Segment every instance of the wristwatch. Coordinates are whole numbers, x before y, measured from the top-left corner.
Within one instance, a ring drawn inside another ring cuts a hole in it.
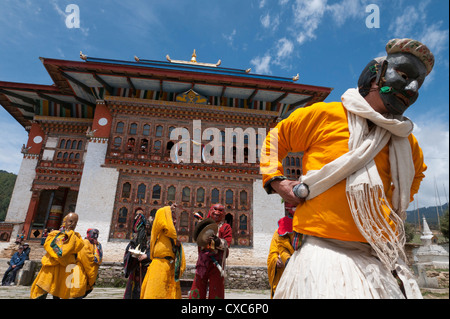
[[[300,199],[305,199],[309,196],[310,192],[308,185],[304,183],[300,183],[300,184],[295,185],[292,190],[295,196],[299,198]]]

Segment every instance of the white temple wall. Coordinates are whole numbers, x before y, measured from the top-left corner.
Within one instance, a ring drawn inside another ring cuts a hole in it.
[[[105,156],[107,148],[107,142],[101,140],[89,142],[85,159],[76,208],[75,212],[79,215],[79,219],[76,230],[84,239],[86,232],[89,228],[96,228],[100,231],[99,238],[100,242],[106,249],[108,240],[114,204],[119,173],[117,169],[101,167],[105,161]]]
[[[284,216],[284,205],[281,201],[281,197],[277,194],[268,195],[264,189],[261,179],[255,179],[253,186],[253,242],[252,257],[259,261],[266,260],[270,248],[270,244],[273,234],[278,227],[278,220]]]
[[[5,220],[7,222],[11,222],[24,223],[28,209],[32,195],[31,187],[34,179],[36,175],[36,168],[38,161],[38,157],[24,157],[21,164],[16,180],[7,213]]]

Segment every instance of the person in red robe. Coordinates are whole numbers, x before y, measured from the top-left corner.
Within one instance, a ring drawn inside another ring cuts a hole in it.
[[[206,218],[212,218],[218,225],[218,234],[211,237],[211,240],[214,241],[214,249],[198,247],[198,259],[196,265],[196,271],[195,276],[189,295],[189,299],[206,299],[207,291],[209,286],[209,299],[224,299],[225,295],[224,286],[224,274],[225,260],[228,256],[229,251],[228,248],[230,247],[232,238],[232,230],[230,225],[225,222],[225,209],[223,205],[219,204],[214,204],[210,209]]]

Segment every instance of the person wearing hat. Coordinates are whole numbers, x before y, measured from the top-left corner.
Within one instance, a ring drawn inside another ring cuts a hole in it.
[[[278,283],[294,251],[293,243],[294,239],[294,234],[292,226],[292,220],[296,207],[288,203],[285,203],[285,216],[278,221],[278,228],[274,233],[270,245],[267,263],[267,269],[270,289],[271,293],[270,295],[272,299]]]
[[[31,251],[31,249],[28,243],[24,243],[23,246],[24,250],[24,254],[26,254],[26,260],[29,260],[29,256]]]
[[[24,247],[23,246],[19,246],[18,250],[11,258],[9,262],[9,266],[4,275],[2,279],[2,286],[6,286],[13,285],[18,271],[23,267],[24,263],[27,258],[27,256],[24,251]]]
[[[219,204],[213,204],[208,213],[207,218],[202,221],[204,223],[210,221],[214,225],[217,230],[217,234],[211,235],[208,239],[209,244],[202,247],[198,246],[198,257],[196,267],[195,277],[189,293],[189,299],[206,299],[207,292],[209,287],[209,299],[225,299],[224,280],[224,269],[225,261],[229,253],[228,247],[230,247],[232,239],[232,230],[230,225],[225,222],[225,209],[223,205]]]
[[[278,284],[274,298],[422,298],[418,285],[405,263],[406,258],[404,250],[405,239],[404,222],[408,205],[418,191],[426,169],[421,148],[412,133],[414,123],[402,114],[417,100],[421,86],[434,65],[434,56],[425,45],[413,39],[392,39],[386,45],[387,56],[374,59],[363,69],[358,82],[358,88],[350,88],[341,96],[341,102],[319,103],[295,110],[289,117],[281,121],[265,140],[266,151],[262,153],[261,166],[264,188],[269,193],[277,193],[287,202],[297,206],[293,219],[293,231],[304,239],[292,256]],[[282,161],[288,152],[303,152],[303,174],[298,181],[290,180],[283,176]]]
[[[133,236],[125,249],[123,261],[125,278],[128,278],[123,297],[123,299],[140,299],[140,293],[143,279],[144,279],[147,269],[151,261],[150,258],[150,244],[149,240],[150,238],[153,220],[152,216],[147,219],[142,208],[138,207],[135,211],[135,216],[132,230]],[[138,250],[138,254],[131,252]]]
[[[88,228],[85,239],[83,240],[84,246],[82,250],[77,255],[77,263],[80,268],[79,276],[80,276],[79,292],[77,294],[79,299],[85,298],[88,294],[92,292],[95,283],[97,278],[99,267],[102,262],[103,254],[102,246],[98,240],[99,234],[99,230],[94,228]]]

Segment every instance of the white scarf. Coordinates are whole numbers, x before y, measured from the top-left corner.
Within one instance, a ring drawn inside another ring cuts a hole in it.
[[[402,116],[395,118],[391,115],[385,116],[375,111],[359,93],[357,89],[349,89],[341,97],[343,105],[348,110],[349,144],[349,152],[329,163],[317,171],[310,171],[300,179],[309,186],[310,194],[307,199],[317,196],[342,180],[346,178],[346,193],[353,219],[361,233],[375,251],[382,262],[390,270],[394,270],[398,257],[406,258],[404,251],[405,238],[403,221],[405,217],[410,198],[410,190],[415,173],[410,144],[407,138],[413,129],[413,123],[407,118]],[[389,158],[394,189],[392,199],[393,209],[385,196],[383,185],[373,158],[379,153],[389,141]],[[368,120],[375,124],[370,130]],[[385,220],[388,213],[391,225]]]

